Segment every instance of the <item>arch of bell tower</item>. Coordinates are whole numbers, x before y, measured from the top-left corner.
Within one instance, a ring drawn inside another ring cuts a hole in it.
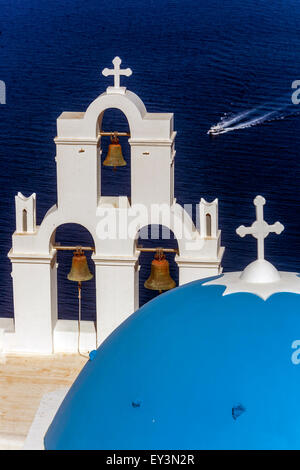
[[[71,112],[65,112],[60,115],[57,122],[57,135],[55,142],[57,146],[58,206],[63,205],[67,210],[74,208],[74,188],[78,188],[75,196],[78,211],[82,205],[87,205],[91,208],[95,208],[99,203],[101,196],[101,137],[100,133],[103,115],[105,110],[113,108],[120,110],[127,119],[130,131],[131,165],[131,204],[143,204],[148,206],[154,203],[172,205],[174,200],[174,160],[175,154],[174,141],[176,134],[173,128],[173,113],[148,113],[143,103],[138,96],[128,90],[123,94],[106,91],[91,103],[85,113]],[[68,182],[65,175],[69,175]],[[152,186],[156,188],[155,193]]]

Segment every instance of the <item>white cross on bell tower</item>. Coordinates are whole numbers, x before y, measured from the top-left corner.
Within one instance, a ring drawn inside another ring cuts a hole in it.
[[[133,71],[129,68],[125,69],[120,69],[120,65],[122,61],[118,56],[114,58],[112,62],[115,68],[111,69],[105,68],[101,71],[104,76],[110,76],[110,75],[114,76],[114,86],[112,87],[108,87],[107,89],[107,93],[119,93],[124,94],[126,89],[126,87],[120,87],[120,76],[122,75],[127,76],[131,76]]]
[[[253,202],[256,207],[256,220],[249,228],[242,225],[236,229],[236,233],[243,238],[246,234],[250,234],[257,239],[257,260],[249,264],[242,273],[240,278],[248,282],[254,282],[258,283],[263,282],[273,282],[280,279],[280,275],[276,269],[272,264],[265,260],[264,255],[264,240],[271,232],[279,234],[284,230],[284,226],[279,222],[270,225],[264,220],[263,207],[265,205],[266,201],[264,197],[257,195]]]

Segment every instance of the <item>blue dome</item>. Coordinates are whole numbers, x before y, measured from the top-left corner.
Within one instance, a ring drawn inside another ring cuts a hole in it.
[[[99,348],[93,360],[88,362],[71,388],[55,417],[45,437],[45,448],[50,449],[300,449],[300,368],[292,360],[292,343],[300,337],[300,294],[279,292],[264,300],[255,294],[239,293],[222,296],[226,287],[217,285],[203,286],[207,279],[188,284],[165,293],[143,306],[110,335]]]

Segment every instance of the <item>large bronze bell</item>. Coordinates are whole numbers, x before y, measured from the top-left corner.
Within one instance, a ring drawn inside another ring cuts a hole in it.
[[[144,282],[144,287],[151,290],[157,290],[161,293],[162,291],[169,290],[175,287],[176,285],[175,281],[171,278],[169,270],[169,264],[165,257],[165,256],[162,250],[158,249],[151,264],[151,272],[149,278]]]
[[[72,264],[71,269],[67,277],[69,280],[78,282],[87,281],[93,278],[93,274],[90,271],[88,265],[86,255],[85,257],[84,252],[81,248],[77,248],[75,252],[73,253]]]
[[[109,146],[107,155],[103,163],[104,166],[110,166],[114,167],[114,171],[117,167],[121,166],[125,166],[127,164],[123,156],[122,151],[121,144],[120,146],[119,140],[116,134],[115,134],[111,136],[111,143]]]

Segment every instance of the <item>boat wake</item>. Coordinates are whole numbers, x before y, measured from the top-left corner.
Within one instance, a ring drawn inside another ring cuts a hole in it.
[[[233,114],[226,114],[221,118],[220,122],[214,125],[208,130],[207,134],[212,135],[217,135],[229,132],[248,128],[267,122],[283,119],[289,116],[293,116],[299,114],[300,112],[299,108],[292,103],[289,95],[289,99],[280,100],[276,103],[266,103],[260,106],[244,111]]]

